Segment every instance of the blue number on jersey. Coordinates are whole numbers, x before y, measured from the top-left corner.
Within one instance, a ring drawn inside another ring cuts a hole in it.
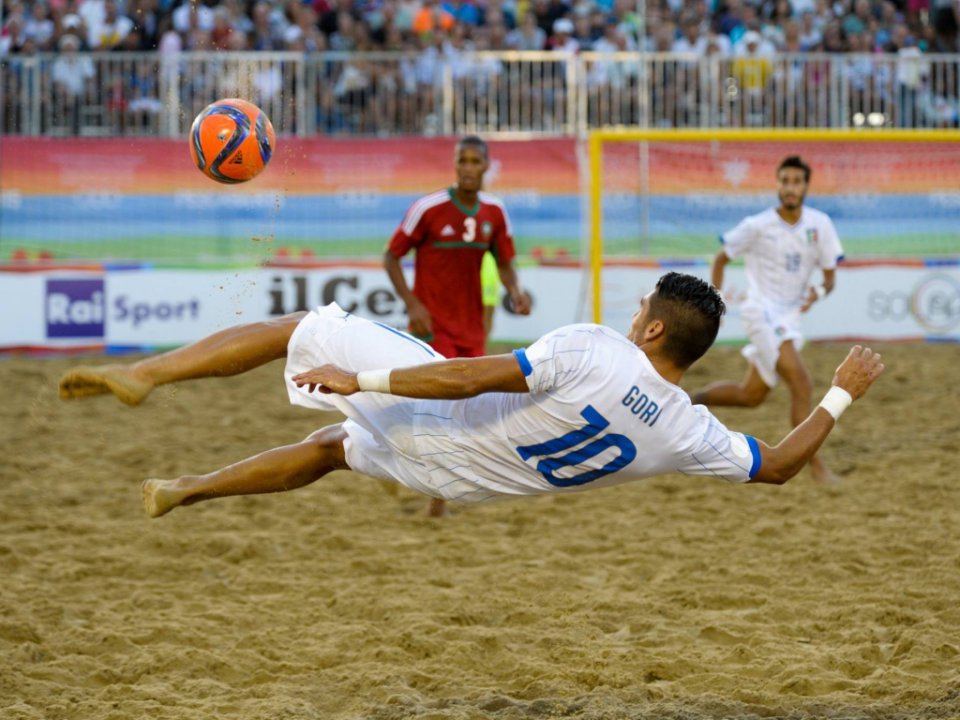
[[[800,270],[801,266],[802,257],[800,253],[785,254],[785,268],[787,272],[797,272]]]
[[[589,423],[581,429],[572,431],[561,437],[538,444],[516,448],[519,455],[525,461],[533,457],[546,456],[537,463],[537,469],[550,484],[559,487],[566,487],[582,485],[618,471],[627,465],[636,457],[637,451],[633,442],[626,436],[615,433],[610,433],[596,437],[611,424],[591,404],[579,413]],[[567,478],[556,477],[553,472],[565,467],[578,465],[611,447],[619,448],[620,454],[601,468],[595,469]],[[560,452],[564,452],[592,438],[596,438],[586,445],[572,452],[558,456]]]

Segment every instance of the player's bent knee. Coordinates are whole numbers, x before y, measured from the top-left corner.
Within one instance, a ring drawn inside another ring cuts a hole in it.
[[[322,428],[310,434],[303,442],[308,443],[316,449],[325,463],[333,467],[343,469],[350,469],[345,459],[344,442],[347,436],[341,424],[338,424]]]

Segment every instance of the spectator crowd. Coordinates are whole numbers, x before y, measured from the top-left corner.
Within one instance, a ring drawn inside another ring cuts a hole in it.
[[[791,52],[893,52],[914,47],[921,52],[957,53],[960,0],[665,0],[649,0],[641,4],[625,0],[207,0],[180,3],[176,0],[4,0],[0,56],[70,50],[116,51],[245,50],[342,51],[409,50],[441,36],[451,42],[462,41],[468,49],[586,51],[629,50],[683,52],[697,54],[742,52],[753,39],[762,53]]]
[[[59,99],[51,105],[51,118],[70,109],[74,131],[80,126],[80,100],[99,94],[98,108],[122,108],[124,124],[132,110],[156,117],[161,108],[157,92],[159,63],[126,69],[106,80],[87,50],[119,58],[132,51],[169,59],[184,51],[287,51],[308,58],[332,51],[350,54],[350,58],[314,81],[318,114],[332,129],[355,119],[368,132],[389,115],[407,118],[390,124],[391,132],[417,130],[433,120],[439,62],[452,64],[454,81],[469,80],[474,113],[490,109],[478,105],[493,89],[503,94],[502,106],[518,98],[516,83],[508,88],[500,61],[465,59],[471,51],[506,50],[607,54],[623,51],[683,54],[658,66],[651,105],[658,113],[652,121],[667,127],[700,122],[690,114],[703,111],[706,84],[713,82],[738,101],[737,111],[726,111],[726,124],[822,125],[824,120],[811,114],[821,102],[816,97],[831,62],[773,66],[780,58],[844,54],[844,75],[853,114],[865,117],[879,107],[882,124],[909,125],[923,93],[934,126],[960,125],[957,58],[942,62],[934,74],[922,58],[931,54],[959,54],[960,0],[391,0],[3,0],[0,58],[8,60],[48,53],[56,55],[48,73]],[[598,61],[590,68],[590,122],[636,123],[640,101],[628,99],[638,87],[637,71]],[[256,71],[257,99],[284,96],[273,122],[292,132],[296,86],[288,86],[282,62]],[[568,122],[566,77],[546,63],[536,79],[545,89],[535,97],[535,113],[549,105],[558,122]],[[186,90],[201,88],[187,103],[189,111],[229,91],[209,79],[191,77],[191,69],[181,63],[179,74]],[[29,83],[20,73],[6,70],[8,128],[23,124],[8,100]],[[722,58],[727,64],[718,78],[704,78],[690,61],[694,56]],[[386,51],[416,58],[389,66],[363,60],[370,51]],[[794,98],[770,108],[768,91],[773,81]],[[893,120],[897,103],[911,108]],[[883,66],[870,58],[895,58]]]

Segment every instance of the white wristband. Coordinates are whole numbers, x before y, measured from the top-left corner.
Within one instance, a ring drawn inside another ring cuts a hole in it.
[[[814,292],[818,300],[822,300],[826,296],[827,292],[825,287],[821,285],[816,285],[811,288]]]
[[[833,417],[835,421],[839,419],[842,414],[851,404],[853,400],[851,395],[845,389],[833,385],[818,405],[823,408]]]
[[[360,390],[387,394],[391,394],[390,379],[391,369],[384,369],[382,370],[361,371],[357,373],[357,382]]]

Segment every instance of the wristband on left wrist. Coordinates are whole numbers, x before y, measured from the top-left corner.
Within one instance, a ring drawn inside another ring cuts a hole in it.
[[[358,386],[361,391],[376,392],[387,394],[391,394],[391,390],[390,379],[391,369],[384,369],[380,370],[360,371],[356,376]]]

